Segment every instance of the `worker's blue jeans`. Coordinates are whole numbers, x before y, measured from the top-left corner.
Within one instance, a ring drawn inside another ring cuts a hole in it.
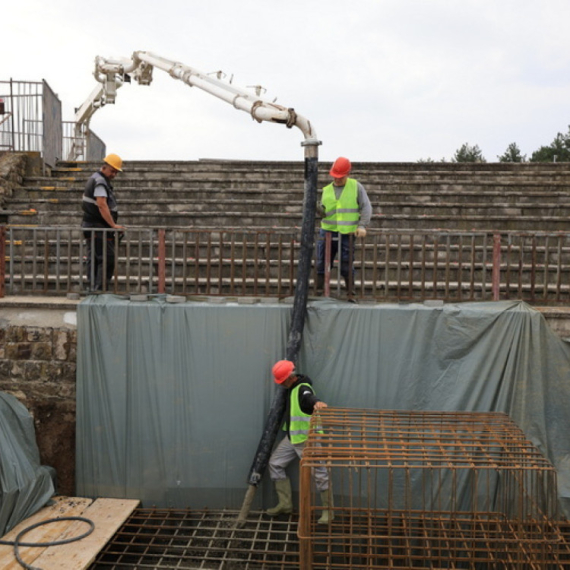
[[[317,244],[317,274],[324,275],[325,271],[325,259],[326,243],[325,238],[327,233],[331,234],[331,253],[330,266],[331,268],[338,252],[338,242],[340,235],[341,247],[341,253],[340,257],[341,263],[341,275],[346,279],[349,274],[349,265],[351,261],[354,262],[354,238],[353,234],[340,234],[337,232],[329,232],[321,228],[319,234],[319,238]],[[352,272],[354,275],[354,264],[353,265]]]

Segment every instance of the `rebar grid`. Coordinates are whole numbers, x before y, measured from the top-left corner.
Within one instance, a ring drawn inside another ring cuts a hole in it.
[[[503,413],[382,411],[328,408],[313,417],[310,435],[302,458],[299,537],[301,568],[481,568],[560,568],[568,558],[567,542],[557,529],[557,487],[555,469],[525,437],[523,432]],[[323,462],[329,469],[334,498],[334,520],[327,525],[318,525],[320,498],[311,480],[311,469]]]
[[[365,516],[345,518],[343,514],[337,516],[327,532],[316,533],[309,542],[300,539],[300,566],[303,570],[312,569],[400,568],[405,569],[429,568],[434,569],[491,569],[495,570],[548,569],[567,570],[570,563],[570,547],[567,536],[563,536],[556,525],[514,522],[494,516],[467,515],[451,517],[447,514],[437,513],[376,513],[373,520]]]
[[[479,569],[544,568],[562,570],[570,567],[570,527],[568,523],[554,523],[536,528],[531,523],[519,525],[491,516],[441,518],[418,513],[413,516],[392,513],[391,521],[386,516],[375,519],[376,537],[367,536],[370,527],[361,525],[358,541],[349,533],[357,531],[357,517],[349,527],[337,518],[334,522],[334,536],[323,533],[313,541],[314,558],[312,568],[342,569],[355,568],[475,568]],[[268,519],[258,512],[251,512],[243,528],[235,528],[239,511],[196,511],[173,509],[137,509],[99,555],[89,570],[166,569],[189,569],[193,568],[227,570],[296,569],[300,567],[297,533],[297,518]],[[548,566],[527,562],[538,557],[548,560]]]
[[[297,529],[297,520],[289,517],[276,520],[265,517],[261,512],[251,512],[243,528],[236,526],[238,511],[203,511],[156,509],[137,509],[99,555],[89,570],[167,569],[250,570],[264,568],[271,570],[295,570],[299,568]]]

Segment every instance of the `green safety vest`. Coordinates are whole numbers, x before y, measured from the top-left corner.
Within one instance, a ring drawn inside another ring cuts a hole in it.
[[[307,386],[312,388],[310,384],[306,383],[301,383],[292,390],[290,394],[290,413],[289,436],[292,444],[297,444],[305,442],[308,438],[309,428],[311,418],[311,414],[305,414],[301,409],[299,403],[298,392],[301,386]],[[285,425],[283,429],[287,429]]]
[[[359,216],[358,195],[358,185],[356,179],[348,178],[339,198],[337,201],[335,194],[335,188],[333,182],[324,188],[321,201],[325,209],[326,214],[321,223],[322,230],[338,232],[345,234],[354,233],[358,227]]]

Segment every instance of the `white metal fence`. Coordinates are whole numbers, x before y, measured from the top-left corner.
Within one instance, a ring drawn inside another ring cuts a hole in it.
[[[68,159],[72,149],[79,149],[80,153],[75,153],[75,160],[92,160],[97,161],[103,158],[105,153],[105,145],[99,137],[90,131],[76,135],[74,122],[62,121],[62,107],[61,102],[46,82],[9,81],[0,81],[0,99],[3,103],[0,109],[0,143],[0,150],[16,152],[39,152],[47,166],[54,167],[57,161]]]

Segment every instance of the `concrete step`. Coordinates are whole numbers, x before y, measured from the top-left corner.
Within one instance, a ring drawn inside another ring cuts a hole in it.
[[[415,184],[462,185],[479,184],[483,186],[489,185],[510,186],[514,185],[531,186],[568,186],[570,182],[570,174],[522,173],[515,174],[489,173],[482,174],[465,172],[460,174],[443,172],[439,173],[377,173],[364,171],[360,173],[355,172],[351,175],[361,181],[365,186],[382,184],[387,185]],[[203,184],[238,184],[242,186],[250,184],[266,184],[272,181],[278,186],[293,183],[303,187],[304,179],[302,171],[273,170],[267,171],[241,172],[237,170],[225,172],[207,172],[191,170],[178,172],[157,170],[142,170],[122,173],[115,179],[115,184],[128,184],[132,182],[139,184],[144,181],[150,182],[158,180],[172,181],[177,183],[192,182]],[[53,172],[51,177],[39,176],[26,178],[27,183],[51,186],[57,179],[63,186],[74,182],[82,187],[92,173],[91,171],[76,171],[72,172]],[[329,176],[324,172],[319,174],[318,185],[322,187],[330,182]]]
[[[509,200],[555,199],[565,201],[570,200],[570,186],[518,185],[509,186],[472,184],[458,185],[424,184],[407,184],[396,185],[367,185],[367,192],[371,198],[376,200],[401,198],[439,201],[450,199],[467,199],[483,202],[488,198],[502,197]],[[146,195],[176,199],[187,194],[192,198],[208,199],[213,196],[226,195],[236,197],[237,192],[240,196],[253,197],[278,196],[284,200],[302,200],[304,193],[304,187],[295,183],[268,184],[255,186],[251,185],[190,184],[164,180],[160,185],[136,184],[127,184],[123,181],[114,185],[118,196],[139,197]],[[84,187],[70,182],[67,184],[29,184],[14,191],[13,198],[21,198],[26,196],[39,197],[56,197],[63,194],[82,195]]]
[[[381,211],[383,219],[393,215],[412,215],[448,217],[452,218],[480,216],[507,216],[515,218],[539,218],[548,217],[570,219],[570,197],[565,203],[521,201],[515,202],[498,201],[498,196],[496,202],[476,203],[447,201],[443,203],[413,200],[389,201],[383,200],[372,205],[378,216]],[[229,212],[247,219],[251,213],[262,214],[271,214],[277,217],[294,214],[302,217],[303,202],[284,202],[274,197],[263,199],[207,199],[197,200],[188,198],[173,200],[166,198],[147,199],[122,197],[121,202],[121,216],[126,215],[146,217],[153,212],[160,216],[164,213],[201,214],[213,216],[223,215]],[[35,210],[46,216],[57,213],[57,219],[61,220],[63,211],[70,212],[75,210],[77,216],[81,209],[81,201],[79,196],[72,197],[64,194],[57,198],[21,199],[11,200],[10,205],[11,209],[18,212]]]
[[[374,214],[371,227],[384,228],[518,230],[566,231],[570,200],[570,174],[567,165],[458,164],[372,163],[354,163],[355,174],[366,187],[372,202]],[[218,227],[295,227],[301,224],[303,196],[303,162],[209,161],[138,161],[125,163],[125,171],[115,181],[122,221],[127,226]],[[81,218],[81,198],[85,179],[101,165],[94,163],[63,163],[52,172],[52,177],[26,178],[27,187],[16,191],[5,207],[18,212],[9,221],[14,224],[66,225]],[[327,166],[323,165],[320,184],[328,183]]]
[[[568,231],[568,217],[555,215],[514,215],[506,209],[502,212],[495,212],[484,215],[478,210],[475,214],[458,213],[454,215],[391,213],[373,214],[370,228],[395,229],[441,230],[518,231],[542,231],[563,232]],[[302,213],[281,211],[277,213],[255,211],[241,212],[223,212],[210,210],[182,212],[159,212],[149,213],[127,211],[121,212],[119,222],[128,227],[147,228],[154,227],[226,229],[242,228],[246,229],[299,228],[302,221]],[[10,217],[10,225],[63,226],[76,222],[78,227],[82,221],[79,209],[61,210],[54,212],[17,213]],[[317,220],[316,227],[320,224]]]
[[[569,175],[568,163],[433,163],[366,162],[352,161],[353,172],[405,173],[407,175],[413,173],[449,173],[460,175],[466,173],[470,175],[489,174],[496,175],[502,173],[516,175],[540,174]],[[186,161],[124,161],[123,166],[124,172],[132,172],[143,171],[151,169],[156,171],[161,170],[167,172],[195,171],[214,172],[218,171],[251,172],[256,170],[271,171],[281,170],[286,171],[295,170],[302,173],[304,169],[304,161],[260,161],[220,160],[210,159],[208,160]],[[52,172],[93,172],[101,166],[101,162],[69,162],[61,161]],[[331,166],[331,162],[321,161],[319,165],[319,172],[328,173]]]

